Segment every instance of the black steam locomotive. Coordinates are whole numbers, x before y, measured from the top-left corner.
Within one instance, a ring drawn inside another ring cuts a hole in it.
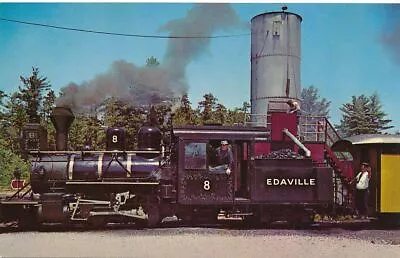
[[[47,151],[46,134],[38,124],[28,124],[22,134],[22,148],[28,153],[31,163],[30,184],[13,196],[1,201],[0,216],[3,221],[18,219],[21,224],[60,223],[64,224],[82,222],[96,225],[111,222],[134,222],[141,226],[155,227],[166,217],[174,216],[185,221],[214,221],[225,218],[241,218],[245,221],[268,223],[277,220],[285,220],[295,223],[311,223],[315,213],[332,208],[333,203],[333,190],[332,169],[323,164],[315,164],[311,158],[297,153],[283,159],[279,159],[259,154],[259,150],[271,143],[270,133],[264,127],[216,126],[195,126],[173,127],[167,147],[164,143],[164,136],[158,128],[148,126],[140,129],[138,133],[138,149],[134,151],[125,150],[125,131],[120,128],[108,128],[106,151],[93,151],[86,149],[78,151],[67,150],[68,130],[74,118],[72,112],[67,108],[55,108],[51,118],[56,130],[56,151]],[[215,152],[221,141],[228,141],[233,154],[234,161],[232,169],[227,169],[227,165],[216,163]],[[274,153],[288,145],[274,144],[269,152]]]

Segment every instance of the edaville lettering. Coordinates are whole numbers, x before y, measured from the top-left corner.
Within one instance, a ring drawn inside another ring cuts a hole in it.
[[[278,178],[267,178],[266,181],[266,185],[269,186],[315,186],[316,184],[316,179],[314,178]]]

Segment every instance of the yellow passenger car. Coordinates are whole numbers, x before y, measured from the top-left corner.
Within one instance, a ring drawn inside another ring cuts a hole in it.
[[[341,152],[345,151],[351,153],[353,157],[353,166],[354,176],[359,172],[361,162],[368,162],[372,168],[372,172],[369,189],[370,189],[369,202],[370,209],[369,214],[380,219],[381,222],[400,222],[400,135],[388,135],[366,134],[364,135],[358,135],[339,140],[332,145],[332,150],[336,152]]]

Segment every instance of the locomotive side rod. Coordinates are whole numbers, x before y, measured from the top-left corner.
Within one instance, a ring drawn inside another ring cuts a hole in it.
[[[73,210],[71,217],[70,216],[71,221],[87,221],[91,217],[112,217],[119,216],[128,217],[141,220],[147,220],[148,216],[143,210],[141,206],[138,207],[138,209],[126,210],[119,210],[118,211],[119,207],[113,207],[110,201],[93,200],[87,199],[79,199],[74,203],[70,203]],[[89,211],[89,217],[83,218],[76,217],[79,207],[83,205],[96,205],[105,206],[111,209],[113,208],[118,210],[102,211]],[[126,200],[120,203],[123,204],[125,203]]]

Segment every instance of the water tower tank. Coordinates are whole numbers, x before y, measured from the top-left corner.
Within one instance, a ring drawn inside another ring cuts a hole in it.
[[[302,17],[294,13],[282,11],[283,12],[269,12],[258,15],[252,18],[251,23],[251,104],[252,122],[256,125],[265,124],[265,116],[267,113],[269,103],[278,102],[284,103],[289,99],[299,99],[301,90],[300,79],[300,53],[301,25]]]

